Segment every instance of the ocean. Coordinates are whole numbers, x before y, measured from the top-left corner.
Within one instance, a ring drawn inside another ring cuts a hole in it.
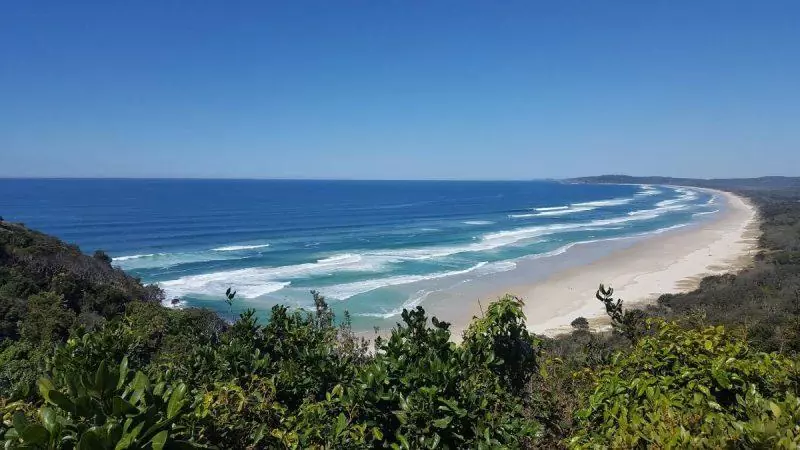
[[[229,287],[237,292],[234,312],[251,307],[266,315],[273,305],[281,303],[300,308],[312,307],[310,289],[321,291],[336,312],[349,311],[355,328],[392,327],[403,309],[438,301],[450,291],[463,293],[498,274],[513,271],[522,260],[548,258],[565,252],[576,243],[649,235],[711,218],[723,203],[706,191],[665,186],[572,184],[548,181],[482,182],[448,181],[193,180],[65,179],[1,179],[0,184],[0,216],[75,243],[87,254],[101,248],[113,257],[113,263],[147,283],[157,283],[165,290],[167,305],[208,307],[228,316],[223,292]]]

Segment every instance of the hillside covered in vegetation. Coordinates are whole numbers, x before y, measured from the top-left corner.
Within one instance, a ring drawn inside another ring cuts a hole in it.
[[[553,338],[532,335],[526,329],[521,299],[508,296],[497,300],[465,330],[461,344],[453,344],[448,324],[427,315],[421,307],[405,312],[389,336],[369,344],[353,336],[347,316],[334,318],[323,297],[311,292],[317,308],[306,312],[275,306],[267,323],[259,322],[251,310],[229,324],[207,310],[162,308],[162,293],[115,269],[102,251],[87,257],[77,248],[19,225],[0,221],[0,438],[7,448],[75,449],[275,448],[797,448],[800,441],[800,193],[795,178],[778,182],[719,180],[713,185],[748,196],[757,206],[762,217],[760,249],[755,265],[739,273],[706,278],[695,292],[664,296],[645,310],[627,310],[611,289],[599,288],[597,298],[605,304],[614,330],[597,334],[589,330],[585,320],[575,320],[573,333]],[[710,186],[705,182],[672,179],[661,183]],[[220,293],[220,301],[236,302],[235,292]],[[605,182],[652,182],[629,178],[608,178]]]

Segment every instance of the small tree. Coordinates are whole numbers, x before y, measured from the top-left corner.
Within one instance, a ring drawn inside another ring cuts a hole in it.
[[[489,360],[497,358],[498,362],[491,364],[493,370],[505,381],[512,392],[517,392],[521,391],[538,366],[537,361],[539,349],[539,341],[527,330],[523,309],[524,303],[520,298],[507,294],[490,305],[485,316],[479,318],[475,318],[464,333],[463,344],[466,350],[475,355],[490,355]]]
[[[228,306],[229,311],[229,315],[232,315],[232,307],[233,303],[236,293],[236,291],[231,291],[231,290],[230,286],[226,291],[225,295],[226,297],[225,301]]]
[[[611,320],[612,326],[614,331],[621,334],[634,343],[642,333],[645,326],[644,320],[645,314],[639,310],[627,310],[622,307],[623,303],[621,299],[614,299],[613,294],[614,290],[610,287],[607,288],[601,283],[595,297],[604,303],[607,314]]]
[[[587,319],[583,317],[578,317],[571,322],[571,325],[575,331],[588,331],[589,329],[589,323]]]

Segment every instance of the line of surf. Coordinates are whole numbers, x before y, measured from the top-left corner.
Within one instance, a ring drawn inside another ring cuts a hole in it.
[[[550,217],[568,215],[583,212],[590,211],[596,209],[596,207],[585,206],[581,207],[560,209],[548,210],[539,212],[522,214],[512,214],[507,217],[512,218],[516,219],[521,218],[546,217]]]
[[[266,248],[270,246],[270,244],[255,244],[253,245],[235,245],[219,247],[211,249],[211,251],[225,252],[226,251],[240,251],[253,250],[257,249]]]
[[[252,244],[248,245],[234,245],[218,247],[207,250],[192,251],[184,252],[162,252],[128,255],[113,257],[112,264],[120,267],[126,270],[160,268],[165,268],[177,266],[183,264],[207,262],[234,259],[238,257],[236,254],[242,254],[253,251],[267,248],[271,244]]]
[[[691,206],[677,203],[655,208],[629,212],[627,215],[578,223],[564,223],[526,227],[489,233],[480,236],[476,241],[461,245],[398,249],[372,250],[331,256],[309,263],[268,268],[250,268],[188,276],[162,283],[162,287],[175,294],[223,292],[229,286],[236,288],[243,285],[242,295],[246,295],[258,286],[266,283],[290,283],[295,280],[326,274],[342,272],[382,272],[392,264],[408,261],[421,261],[442,258],[457,254],[487,251],[525,241],[531,241],[548,235],[566,232],[613,229],[630,222],[652,219],[671,211]],[[361,290],[388,280],[390,284],[405,283],[423,279],[419,277],[440,276],[434,275],[406,275],[362,281],[350,285],[330,294],[332,298],[350,298],[349,292]],[[283,285],[271,284],[270,289]]]

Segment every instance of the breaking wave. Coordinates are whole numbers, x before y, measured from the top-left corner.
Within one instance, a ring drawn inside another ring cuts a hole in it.
[[[240,251],[251,250],[269,247],[270,244],[258,244],[256,245],[238,245],[226,246],[210,249],[213,251],[223,252],[228,251]]]

